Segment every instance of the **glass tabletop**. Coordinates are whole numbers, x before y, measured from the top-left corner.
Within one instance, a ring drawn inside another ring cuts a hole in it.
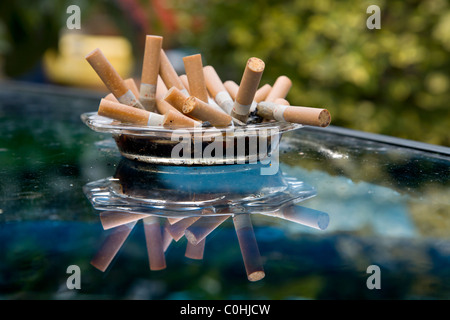
[[[448,148],[331,127],[325,129],[306,127],[284,134],[279,145],[279,168],[275,175],[262,176],[254,173],[255,166],[237,165],[190,167],[147,165],[123,159],[110,134],[94,132],[82,123],[79,115],[97,110],[101,93],[67,88],[4,82],[0,87],[0,204],[0,299],[368,299],[450,299],[450,152]],[[73,269],[79,271],[79,289],[71,287]],[[163,256],[155,257],[154,243],[163,247]]]

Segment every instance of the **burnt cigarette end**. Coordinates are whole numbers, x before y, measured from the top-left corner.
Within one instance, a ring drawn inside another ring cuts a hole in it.
[[[330,112],[326,109],[323,109],[320,113],[318,119],[319,117],[319,122],[321,127],[327,127],[331,122],[331,116]]]

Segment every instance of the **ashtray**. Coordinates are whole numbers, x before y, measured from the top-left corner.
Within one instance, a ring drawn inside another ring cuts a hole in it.
[[[147,163],[167,165],[204,165],[243,164],[254,163],[261,161],[269,162],[274,153],[278,151],[278,146],[283,133],[301,128],[302,124],[286,122],[265,122],[241,126],[215,127],[199,127],[172,129],[161,126],[144,126],[122,123],[99,115],[95,112],[81,114],[81,119],[88,127],[97,132],[108,133],[112,135],[121,154],[128,159]]]

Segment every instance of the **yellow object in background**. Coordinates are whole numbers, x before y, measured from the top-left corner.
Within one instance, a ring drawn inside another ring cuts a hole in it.
[[[110,62],[123,79],[130,77],[134,64],[131,45],[126,38],[119,36],[106,36],[66,33],[61,36],[59,43],[59,53],[49,49],[44,56],[44,70],[49,80],[55,83],[80,87],[90,87],[104,89],[106,88],[96,73],[85,59],[86,55],[96,48],[100,48]]]

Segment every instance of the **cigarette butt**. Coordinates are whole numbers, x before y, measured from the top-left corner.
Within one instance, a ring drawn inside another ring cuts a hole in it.
[[[164,120],[164,116],[159,114],[136,108],[130,106],[115,102],[104,99],[101,99],[98,111],[98,115],[104,116],[113,119],[118,120],[125,123],[130,123],[139,125],[158,126],[163,125]]]
[[[232,110],[234,102],[233,99],[228,92],[220,78],[215,70],[212,66],[205,66],[203,69],[205,80],[206,86],[211,96],[222,109],[228,114],[230,114]]]
[[[327,109],[315,108],[296,106],[289,106],[281,105],[264,101],[259,103],[257,107],[257,114],[265,119],[296,123],[313,126],[326,127],[330,124],[331,120],[331,115]]]
[[[173,240],[173,238],[170,234],[166,229],[164,226],[162,230],[163,246],[163,251],[166,252]],[[168,221],[166,219],[165,225],[169,224],[168,223]]]
[[[110,93],[104,97],[104,99],[115,102],[119,102],[118,101],[112,93]]]
[[[183,128],[198,127],[202,125],[202,123],[188,117],[184,115],[178,111],[169,110],[168,112],[164,114],[164,117],[163,126],[169,128]]]
[[[261,258],[253,229],[252,222],[251,224],[250,214],[238,214],[233,217],[233,221],[237,235],[239,244],[245,267],[248,279],[248,280],[253,281],[257,281],[265,277],[265,273],[262,264]]]
[[[127,105],[134,107],[144,109],[133,93],[127,86],[125,82],[103,54],[100,49],[96,48],[85,57],[88,62],[92,67],[98,75],[105,85],[116,98],[120,102]]]
[[[281,75],[283,76],[278,77],[272,87],[272,88],[264,101],[270,102],[274,102],[277,98],[286,98],[287,95],[289,91],[292,86],[292,82],[287,76]]]
[[[160,54],[160,68],[159,72],[161,77],[165,84],[168,89],[175,87],[182,91],[187,89],[184,86],[177,73],[163,49],[161,49]]]
[[[173,224],[185,218],[183,217],[168,217],[167,220],[170,224]]]
[[[276,104],[283,105],[287,105],[287,106],[291,104],[285,99],[283,98],[278,98],[276,99],[275,99],[274,103]]]
[[[167,224],[166,223],[165,228],[169,233],[175,241],[177,241],[181,239],[184,234],[186,229],[192,224],[200,218],[201,217],[187,217],[173,224]]]
[[[192,244],[191,242],[187,242],[185,254],[185,257],[192,259],[198,260],[202,260],[204,255],[204,251],[205,245],[206,240],[204,239],[202,240],[196,244]]]
[[[182,110],[183,113],[203,121],[209,121],[211,125],[216,126],[226,126],[230,125],[232,119],[230,115],[226,114],[223,112],[219,111],[213,107],[197,98],[193,96],[189,96],[184,102]]]
[[[330,219],[328,214],[324,212],[300,206],[296,205],[291,205],[284,208],[279,216],[284,219],[297,223],[320,230],[324,230],[328,227]]]
[[[189,93],[190,91],[187,75],[185,74],[181,75],[179,77],[181,80],[185,88]]]
[[[208,92],[206,86],[203,70],[203,67],[201,54],[195,54],[189,56],[183,57],[183,60],[188,81],[188,84],[190,95],[197,97],[200,100],[208,104]]]
[[[141,102],[146,110],[150,111],[154,111],[156,107],[155,97],[156,95],[157,81],[159,73],[160,65],[160,56],[162,47],[162,43],[163,39],[161,36],[147,35],[146,37],[142,70],[141,79],[140,93],[139,95]]]
[[[164,247],[163,240],[161,232],[161,226],[158,218],[153,216],[143,219],[145,237],[146,241],[148,255],[150,268],[152,270],[162,270],[166,268],[166,263],[164,253]]]
[[[133,78],[127,78],[129,79],[125,79],[124,81],[128,89],[132,91],[133,94],[137,97],[139,97],[139,91],[135,81]]]
[[[103,272],[106,270],[118,252],[136,224],[136,222],[131,222],[124,225],[119,226],[113,230],[107,237],[103,243],[99,250],[91,261],[91,265]]]
[[[169,111],[173,111],[178,113],[182,115],[182,113],[176,109],[170,104],[164,100],[162,99],[158,99],[157,101],[156,99],[156,104],[157,110],[160,114],[164,115],[168,113]]]
[[[224,85],[231,97],[234,101],[236,98],[236,97],[239,87],[239,85],[235,82],[231,80],[229,80],[224,82]]]
[[[160,76],[158,76],[156,91],[155,98],[156,100],[161,99],[163,99],[168,90],[165,84]]]
[[[120,226],[128,223],[137,221],[149,216],[146,214],[131,213],[118,211],[102,211],[100,214],[100,220],[104,230],[106,230]]]
[[[201,241],[227,219],[229,218],[229,215],[224,215],[222,216],[217,216],[203,217],[194,223],[185,230],[185,235],[188,241],[194,245],[197,245]]]
[[[184,101],[186,100],[187,96],[180,90],[176,87],[171,87],[166,93],[164,97],[164,100],[170,104],[179,111],[182,112]]]
[[[247,121],[251,106],[253,101],[261,79],[265,66],[264,62],[258,58],[253,57],[248,60],[241,81],[231,113],[231,116],[245,123]]]
[[[265,100],[272,88],[272,86],[268,84],[265,84],[256,91],[254,99],[255,102],[258,103]]]

